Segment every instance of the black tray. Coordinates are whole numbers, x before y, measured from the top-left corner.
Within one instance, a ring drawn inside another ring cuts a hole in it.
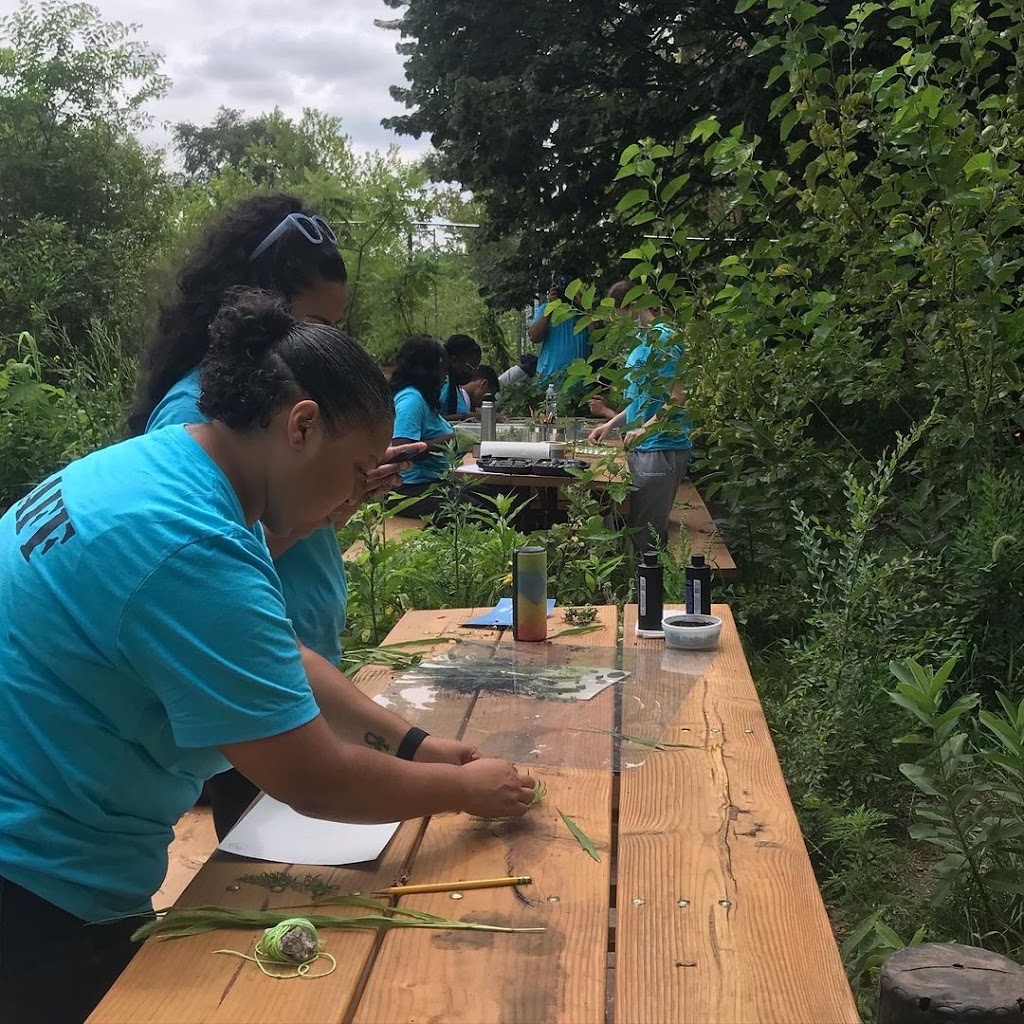
[[[476,461],[482,471],[510,475],[530,475],[570,477],[569,469],[587,470],[590,464],[584,460],[559,458],[549,459],[533,459],[502,456],[484,455]]]

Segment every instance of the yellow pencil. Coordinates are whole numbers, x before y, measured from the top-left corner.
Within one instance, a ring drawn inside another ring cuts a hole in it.
[[[387,895],[402,895],[454,891],[523,885],[532,883],[532,876],[512,876],[499,878],[453,882],[393,886],[376,891],[372,894],[378,896]]]

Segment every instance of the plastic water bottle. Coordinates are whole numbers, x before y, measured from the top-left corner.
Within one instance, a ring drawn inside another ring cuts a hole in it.
[[[545,397],[545,413],[549,418],[554,419],[557,415],[557,393],[553,384],[549,384],[546,390]]]

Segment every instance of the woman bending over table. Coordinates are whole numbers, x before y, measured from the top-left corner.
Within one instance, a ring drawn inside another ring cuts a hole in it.
[[[249,196],[209,221],[194,241],[182,265],[174,271],[174,284],[150,333],[142,359],[138,397],[129,424],[134,435],[174,424],[199,423],[208,419],[200,409],[199,364],[209,346],[209,324],[231,287],[250,286],[271,290],[285,299],[296,319],[335,325],[345,316],[347,271],[333,231],[325,221],[288,192]],[[266,532],[288,613],[301,642],[337,666],[342,658],[341,636],[347,617],[347,579],[335,532],[360,504],[356,499],[332,513],[331,521],[304,537],[282,537]],[[213,777],[207,785],[218,839],[223,839],[259,792],[252,782],[233,768]],[[392,462],[402,454],[388,450],[382,467],[368,474],[368,496],[388,491],[399,482],[398,472],[410,464]]]
[[[363,695],[335,666],[297,640],[260,523],[279,536],[303,536],[322,526],[330,512],[359,494],[393,436],[393,406],[385,380],[366,353],[332,327],[296,320],[283,303],[261,292],[233,294],[212,323],[209,349],[201,362],[199,407],[207,422],[166,427],[91,454],[47,479],[0,519],[0,918],[0,1021],[76,1022],[86,1017],[135,952],[128,936],[140,921],[112,919],[146,913],[165,874],[173,825],[195,801],[204,780],[232,765],[259,787],[303,814],[331,820],[383,823],[458,809],[485,816],[524,814],[534,785],[505,761],[484,759],[468,744],[426,735]]]

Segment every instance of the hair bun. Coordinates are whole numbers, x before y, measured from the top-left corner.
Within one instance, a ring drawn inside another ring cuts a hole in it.
[[[231,356],[233,362],[247,359],[258,364],[270,349],[286,337],[298,323],[282,299],[270,292],[249,288],[234,288],[226,292],[221,306],[210,325],[211,351]]]

